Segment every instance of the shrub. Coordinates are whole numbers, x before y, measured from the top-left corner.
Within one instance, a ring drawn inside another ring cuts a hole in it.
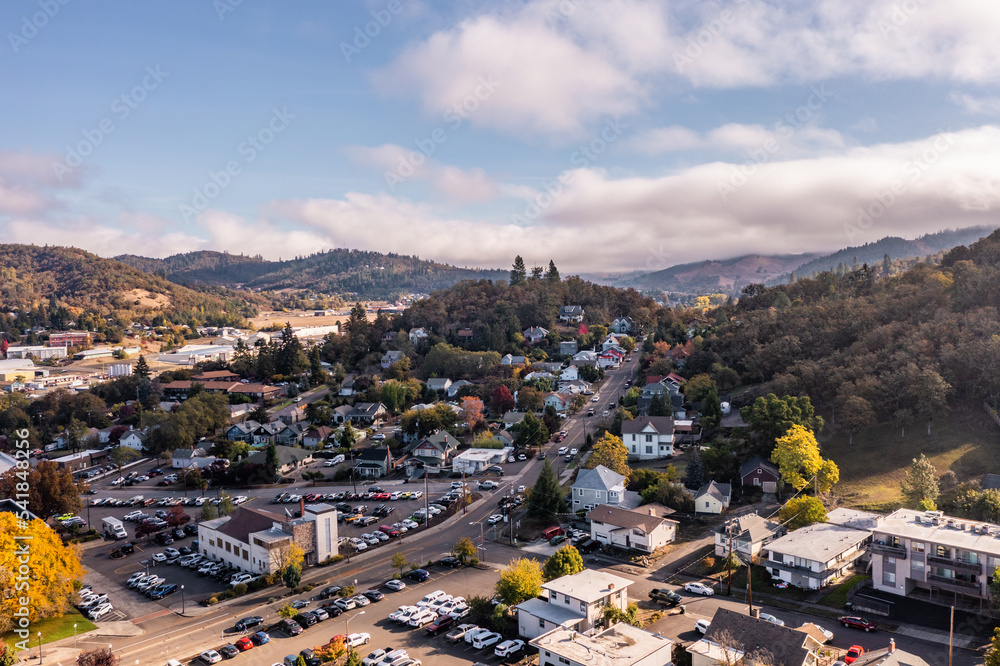
[[[341,591],[339,592],[339,596],[344,597],[350,597],[355,596],[356,591],[356,587],[353,585],[349,585],[343,587]]]
[[[246,594],[248,590],[248,586],[244,583],[240,583],[232,587],[232,591],[234,596],[241,596]]]
[[[206,601],[206,605],[211,606],[216,604],[220,601],[219,600],[216,596],[212,596]]]
[[[313,590],[315,586],[312,584],[307,584],[303,586],[303,591],[308,592]]]
[[[704,566],[707,570],[713,570],[716,565],[716,559],[710,556],[704,558],[703,562]]]

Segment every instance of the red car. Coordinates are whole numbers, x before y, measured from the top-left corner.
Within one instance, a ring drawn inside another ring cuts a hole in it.
[[[864,618],[857,616],[841,616],[838,621],[845,627],[861,629],[867,632],[876,631],[877,629],[877,625]]]
[[[343,634],[339,634],[334,636],[330,639],[329,643],[332,644],[340,642],[345,644],[347,640],[347,635]]]
[[[254,645],[251,639],[247,637],[242,637],[233,644],[241,651],[247,651],[253,648]]]
[[[843,660],[847,665],[852,663],[865,654],[865,651],[863,647],[858,645],[853,645],[848,651]]]

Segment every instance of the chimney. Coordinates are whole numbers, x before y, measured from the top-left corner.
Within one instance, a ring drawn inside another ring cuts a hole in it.
[[[895,650],[895,642],[893,638],[890,638],[889,646],[888,648],[888,652],[889,654],[893,654]]]
[[[651,516],[655,516],[655,512],[653,508],[651,506],[649,509],[649,515]]]
[[[750,612],[751,617],[758,618],[759,618],[760,613],[760,609],[758,608],[752,608],[751,607]]]
[[[304,517],[304,513],[305,501],[303,497],[300,497],[300,503],[299,501],[300,507],[300,517]]]

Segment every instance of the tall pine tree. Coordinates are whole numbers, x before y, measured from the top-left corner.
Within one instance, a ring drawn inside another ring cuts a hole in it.
[[[514,262],[512,270],[510,272],[510,278],[509,280],[510,286],[514,286],[525,283],[527,276],[527,271],[523,260],[521,256],[517,255]]]
[[[537,518],[552,519],[563,510],[563,498],[562,491],[553,467],[548,459],[546,459],[538,478],[530,493],[527,510],[529,516]]]
[[[560,280],[560,275],[558,270],[553,260],[550,260],[547,271],[545,276],[547,281],[554,283],[558,283]]]
[[[146,361],[144,356],[142,354],[133,369],[133,373],[137,378],[146,379],[150,377],[151,372],[147,362]]]

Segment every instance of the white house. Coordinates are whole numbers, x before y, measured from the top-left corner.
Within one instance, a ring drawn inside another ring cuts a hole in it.
[[[144,450],[144,443],[146,439],[146,433],[136,430],[130,430],[119,439],[119,445],[128,447],[140,452]]]
[[[559,321],[567,322],[580,323],[583,321],[584,313],[582,306],[578,305],[571,305],[567,306],[561,306],[558,317]]]
[[[519,635],[525,638],[534,638],[558,628],[586,632],[602,622],[605,605],[625,610],[628,604],[627,588],[634,582],[616,575],[589,569],[577,573],[561,577],[543,584],[542,588],[545,599],[535,597],[517,605]]]
[[[429,336],[427,332],[424,328],[411,328],[408,335],[410,341],[415,347],[419,346],[422,342],[426,341]]]
[[[559,376],[560,382],[565,381],[571,381],[580,379],[579,375],[579,371],[577,367],[573,366],[569,366],[560,370]]]
[[[572,497],[572,512],[582,509],[589,510],[599,505],[606,504],[614,506],[620,505],[625,496],[626,477],[602,465],[598,465],[595,469],[580,471],[571,489]]]
[[[730,551],[730,535],[732,539],[732,549],[738,554],[744,556],[744,560],[757,556],[766,545],[783,536],[787,531],[785,527],[778,522],[769,520],[755,513],[751,513],[728,520],[715,529],[715,556],[726,556]]]
[[[451,383],[447,390],[447,394],[449,398],[454,398],[461,389],[466,386],[472,385],[472,382],[463,379]]]
[[[545,398],[544,403],[546,407],[552,406],[556,411],[558,413],[569,411],[572,400],[572,396],[568,394],[556,393],[550,393]]]
[[[819,589],[844,576],[853,570],[855,562],[865,554],[867,545],[872,539],[872,531],[825,523],[817,523],[793,531],[769,544],[764,548],[768,558],[762,562],[773,577],[804,589]]]
[[[720,514],[728,508],[731,498],[731,488],[729,484],[719,484],[714,481],[710,481],[699,489],[695,496],[695,513],[701,513]]]
[[[642,460],[647,460],[672,457],[674,453],[674,420],[669,417],[660,417],[640,416],[634,420],[622,422],[622,440],[629,453],[630,458]]]
[[[515,356],[508,353],[501,357],[501,365],[522,365],[526,363],[526,356]]]
[[[674,510],[658,504],[648,504],[632,510],[606,505],[600,505],[593,508],[586,516],[591,525],[591,538],[600,543],[650,554],[674,541],[676,537],[677,521],[667,518]]]
[[[463,472],[467,475],[471,475],[481,471],[492,465],[503,463],[513,451],[512,446],[501,449],[471,448],[453,457],[452,462],[452,471],[457,472]]]
[[[522,332],[525,341],[529,344],[536,344],[545,338],[549,334],[548,330],[542,327],[530,327]]]
[[[671,666],[674,641],[661,635],[621,622],[592,635],[582,634],[572,629],[558,628],[536,638],[529,643],[539,651],[539,666],[593,666],[603,664],[618,666]]]
[[[431,378],[427,380],[426,385],[430,390],[443,392],[448,391],[452,384],[452,381],[448,378]]]
[[[183,469],[192,467],[201,468],[211,465],[216,459],[214,456],[206,456],[204,449],[200,448],[195,448],[191,449],[176,449],[172,454],[172,467],[176,469]]]

